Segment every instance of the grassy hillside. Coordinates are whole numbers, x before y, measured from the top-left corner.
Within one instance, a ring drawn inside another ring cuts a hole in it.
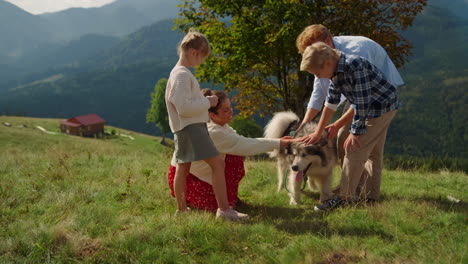
[[[166,173],[172,149],[161,146],[158,138],[116,128],[108,128],[133,136],[135,140],[124,137],[101,140],[56,134],[48,134],[34,128],[39,125],[52,132],[58,132],[58,120],[0,116],[0,242],[0,263],[283,263],[467,263],[468,235],[466,231],[468,178],[466,174],[445,172],[431,173],[383,171],[383,201],[372,207],[357,207],[326,214],[313,213],[312,207],[318,198],[316,193],[305,191],[304,206],[289,206],[286,192],[276,193],[275,167],[272,161],[246,161],[247,175],[240,187],[240,196],[244,203],[239,210],[252,216],[252,220],[244,224],[216,221],[211,213],[198,212],[179,218],[174,217],[175,202],[168,191]],[[457,203],[449,200],[448,195],[463,200]],[[10,123],[11,127],[3,126],[4,122]]]
[[[416,20],[413,26],[404,34],[415,44],[414,55],[408,63],[400,71],[406,84],[398,90],[403,106],[390,127],[386,152],[394,154],[424,157],[432,156],[441,157],[447,156],[468,159],[468,149],[464,146],[468,145],[468,130],[466,126],[468,119],[465,108],[468,104],[468,96],[466,89],[468,82],[467,74],[468,70],[468,48],[466,44],[468,40],[468,20],[454,16],[450,11],[440,7],[428,6]]]
[[[81,115],[88,113],[97,113],[110,124],[134,130],[138,127],[140,132],[152,133],[159,130],[153,125],[146,124],[146,113],[150,105],[151,93],[154,89],[154,86],[160,78],[167,78],[171,68],[160,61],[153,60],[148,62],[116,68],[110,68],[77,74],[70,76],[66,74],[54,75],[42,80],[36,81],[29,84],[15,87],[11,92],[15,95],[3,97],[0,91],[0,113],[8,113],[8,115],[20,115],[42,117],[69,117]],[[21,100],[22,107],[17,105]]]

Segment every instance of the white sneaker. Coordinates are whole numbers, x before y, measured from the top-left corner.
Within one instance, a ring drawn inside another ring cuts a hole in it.
[[[216,214],[216,219],[222,219],[234,221],[239,221],[248,220],[249,218],[250,217],[246,214],[240,213],[234,210],[230,207],[224,211],[218,208]]]

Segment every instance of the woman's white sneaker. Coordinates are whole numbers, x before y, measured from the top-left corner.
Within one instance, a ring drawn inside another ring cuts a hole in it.
[[[239,221],[248,220],[249,218],[250,217],[246,214],[240,213],[234,210],[230,207],[229,208],[223,211],[222,210],[218,208],[216,214],[216,219],[221,219],[233,221]]]

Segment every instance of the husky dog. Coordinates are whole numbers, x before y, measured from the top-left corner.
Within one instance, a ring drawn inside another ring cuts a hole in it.
[[[295,205],[301,203],[301,187],[307,176],[309,189],[318,189],[320,193],[320,201],[323,202],[332,198],[332,175],[333,169],[337,164],[337,157],[336,140],[329,140],[325,131],[319,144],[312,145],[308,145],[299,142],[291,144],[288,148],[283,151],[277,150],[269,153],[271,158],[277,157],[278,185],[278,191],[282,190],[285,169],[289,166],[289,172],[287,185],[290,197],[290,204]],[[317,123],[313,122],[308,123],[299,131],[291,133],[295,127],[299,126],[300,120],[296,114],[290,111],[275,113],[272,119],[265,128],[264,136],[267,138],[279,138],[290,135],[296,138],[305,136],[312,133],[317,128]]]

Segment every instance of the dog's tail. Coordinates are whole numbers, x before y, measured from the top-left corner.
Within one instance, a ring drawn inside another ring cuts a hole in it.
[[[266,126],[264,130],[264,138],[279,138],[283,137],[287,129],[290,127],[291,123],[300,121],[299,117],[293,112],[289,111],[285,111],[283,112],[279,112],[275,113],[273,117]],[[279,150],[275,150],[269,153],[272,158],[278,155]]]

